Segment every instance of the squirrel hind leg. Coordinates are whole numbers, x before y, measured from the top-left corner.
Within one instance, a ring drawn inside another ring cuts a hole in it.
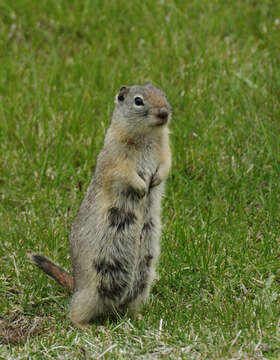
[[[132,318],[136,318],[137,319],[140,315],[141,317],[140,312],[143,306],[146,302],[148,298],[150,292],[151,286],[151,281],[148,281],[146,285],[144,290],[138,294],[136,298],[130,301],[128,305],[128,313]]]
[[[70,319],[76,326],[80,327],[84,327],[93,319],[103,314],[104,314],[105,310],[104,305],[101,301],[96,289],[87,288],[82,290],[75,292],[72,297],[70,303],[69,315]]]

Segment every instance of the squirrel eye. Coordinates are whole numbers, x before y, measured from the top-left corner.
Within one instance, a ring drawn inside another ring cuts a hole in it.
[[[136,97],[134,100],[136,105],[139,106],[143,106],[144,104],[143,99],[139,97]]]
[[[119,96],[118,94],[118,99],[119,101],[123,101],[124,100],[124,96],[120,94]]]

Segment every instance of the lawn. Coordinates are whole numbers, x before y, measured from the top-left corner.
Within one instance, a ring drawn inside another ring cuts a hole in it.
[[[188,0],[103,1],[99,0],[1,0],[0,5],[0,290],[0,359],[13,359],[276,359],[280,358],[280,3],[276,0]],[[43,253],[66,268],[70,268],[68,245],[69,230],[90,179],[112,113],[114,97],[120,86],[152,82],[164,90],[173,108],[173,119],[170,125],[173,157],[173,166],[167,182],[162,215],[163,221],[162,250],[158,268],[159,275],[140,320],[125,317],[92,324],[85,330],[74,328],[67,316],[69,297],[62,288],[29,263],[26,253],[35,252]],[[7,327],[14,332],[14,343],[7,344],[2,331]]]

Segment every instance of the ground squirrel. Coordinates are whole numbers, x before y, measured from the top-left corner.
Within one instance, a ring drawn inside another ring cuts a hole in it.
[[[166,178],[171,167],[171,154],[169,144],[169,133],[167,125],[171,117],[171,109],[164,93],[151,84],[140,86],[122,86],[116,98],[111,122],[106,134],[103,147],[98,157],[94,174],[73,224],[70,236],[70,249],[73,271],[73,277],[42,255],[31,255],[32,261],[73,293],[70,303],[70,319],[78,326],[84,326],[91,320],[101,315],[127,312],[132,315],[137,313],[149,294],[151,284],[155,276],[155,268],[159,253],[159,241],[161,229],[160,204]]]

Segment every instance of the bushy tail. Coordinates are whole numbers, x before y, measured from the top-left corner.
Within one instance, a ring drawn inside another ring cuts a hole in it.
[[[74,284],[73,277],[61,267],[57,265],[44,256],[43,255],[35,254],[31,254],[30,257],[31,262],[41,269],[55,280],[66,289],[68,289],[72,294],[74,291]]]

